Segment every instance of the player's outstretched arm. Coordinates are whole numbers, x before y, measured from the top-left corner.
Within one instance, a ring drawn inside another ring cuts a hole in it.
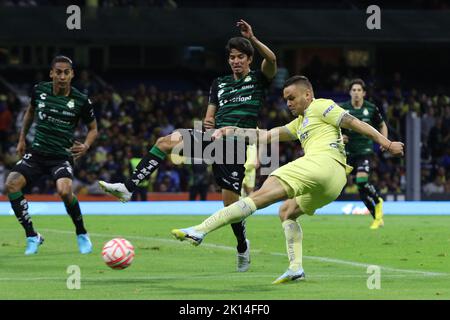
[[[387,138],[388,136],[388,128],[385,122],[383,120],[380,125],[379,130],[382,135]]]
[[[368,124],[364,122],[359,120],[350,114],[346,113],[342,118],[339,125],[341,128],[350,129],[355,131],[366,136],[372,140],[380,145],[382,150],[390,152],[393,156],[404,156],[404,144],[401,142],[391,141],[385,137],[379,132],[374,128]]]
[[[261,55],[263,59],[261,66],[261,70],[263,73],[269,80],[273,78],[277,74],[276,55],[272,52],[273,51],[255,37],[251,25],[242,19],[237,22],[237,26],[240,28],[242,36],[250,40],[252,44],[257,50]]]
[[[258,129],[251,129],[228,126],[216,130],[213,134],[213,139],[218,139],[224,136],[230,136],[232,135],[240,137],[247,137],[256,139],[258,141],[253,141],[250,143],[263,143],[268,144],[276,140],[280,142],[297,140],[297,137],[293,136],[285,126],[277,127],[270,130]]]

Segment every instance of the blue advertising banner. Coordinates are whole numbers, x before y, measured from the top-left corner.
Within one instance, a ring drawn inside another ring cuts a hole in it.
[[[222,201],[150,201],[148,202],[131,202],[124,204],[117,202],[80,202],[82,213],[88,215],[199,215],[209,215],[223,207]],[[450,215],[450,201],[384,201],[384,214],[407,215]],[[362,202],[358,201],[336,201],[316,211],[316,214],[331,215],[348,214],[368,214],[367,210]],[[31,215],[65,215],[66,211],[62,202],[29,202],[29,211]],[[273,215],[277,215],[281,202],[260,210],[256,214]],[[9,202],[0,202],[0,215],[14,215]]]

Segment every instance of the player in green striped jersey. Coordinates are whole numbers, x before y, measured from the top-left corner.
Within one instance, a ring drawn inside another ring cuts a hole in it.
[[[92,105],[88,97],[70,85],[74,75],[71,58],[63,56],[57,56],[52,60],[50,74],[53,82],[45,82],[37,84],[33,90],[30,104],[25,114],[17,148],[17,153],[22,159],[16,164],[7,178],[5,189],[16,217],[25,230],[27,241],[26,255],[35,254],[44,239],[34,228],[28,212],[28,204],[22,192],[23,188],[43,175],[51,175],[55,182],[57,191],[64,203],[67,211],[75,225],[78,245],[81,253],[86,254],[92,252],[92,244],[85,228],[78,200],[72,192],[73,168],[72,170],[73,161],[84,155],[97,137],[97,126]],[[88,133],[83,143],[74,140],[74,134],[80,119],[88,128]],[[36,132],[30,149],[26,150],[26,137],[33,122],[36,122]]]
[[[369,182],[369,178],[371,159],[373,155],[373,144],[372,140],[363,135],[351,130],[343,129],[343,136],[349,163],[356,171],[356,181],[360,197],[370,212],[374,219],[370,227],[372,229],[376,229],[384,225],[383,216],[383,200],[372,183]],[[388,138],[388,129],[386,124],[379,109],[373,104],[364,99],[366,94],[364,81],[361,79],[353,79],[350,84],[350,92],[351,100],[341,105],[341,107],[349,112],[352,116],[377,128],[384,137]]]
[[[228,61],[232,74],[220,77],[214,80],[211,86],[208,107],[203,124],[206,133],[201,130],[189,130],[189,134],[183,134],[179,130],[167,136],[159,138],[148,154],[141,162],[131,177],[124,184],[120,183],[111,184],[101,181],[100,186],[106,191],[114,195],[123,201],[128,201],[139,183],[150,175],[159,165],[170,151],[182,142],[191,141],[190,145],[201,144],[200,149],[205,149],[208,145],[204,138],[209,130],[212,136],[213,128],[220,128],[226,126],[238,126],[244,128],[256,128],[259,111],[263,104],[266,90],[277,71],[275,54],[268,47],[255,37],[251,26],[243,20],[238,20],[237,25],[240,29],[241,37],[230,38],[226,47],[228,55]],[[222,189],[222,197],[225,207],[239,200],[245,169],[245,146],[241,149],[236,142],[232,150],[226,149],[221,163],[213,162],[213,170],[216,182]],[[249,249],[249,242],[246,238],[244,221],[231,225],[237,240],[237,271],[247,271],[250,262]],[[250,66],[254,56],[254,47],[264,59],[259,70],[251,70]],[[227,154],[235,157],[233,163],[229,163],[225,158]],[[241,163],[238,158],[244,159]]]

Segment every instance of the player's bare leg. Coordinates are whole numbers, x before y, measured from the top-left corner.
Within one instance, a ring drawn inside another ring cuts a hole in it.
[[[278,201],[286,199],[288,196],[286,191],[283,186],[275,176],[269,176],[261,188],[247,197],[236,202],[231,205],[221,209],[206,219],[200,224],[189,228],[181,229],[173,229],[172,234],[178,239],[182,241],[187,240],[195,245],[199,245],[207,234],[228,224],[238,222],[243,220],[252,214],[257,210],[268,206]]]

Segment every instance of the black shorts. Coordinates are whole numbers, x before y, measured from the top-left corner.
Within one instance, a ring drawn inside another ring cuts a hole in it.
[[[361,172],[365,173],[370,174],[371,170],[371,163],[372,155],[361,155],[359,156],[352,156],[348,158],[348,164],[352,166],[354,168],[351,174],[355,174]]]
[[[44,175],[50,175],[53,179],[55,181],[61,178],[68,178],[73,180],[73,174],[72,161],[67,157],[58,158],[54,156],[40,154],[32,150],[30,153],[26,153],[20,161],[15,165],[11,171],[21,173],[26,179],[28,185]]]
[[[178,130],[183,136],[183,156],[190,159],[191,163],[201,163],[212,164],[213,173],[216,182],[221,188],[229,190],[240,195],[245,172],[246,150],[247,143],[241,139],[221,139],[213,142],[210,138],[215,129],[204,131],[189,129],[182,129]]]

